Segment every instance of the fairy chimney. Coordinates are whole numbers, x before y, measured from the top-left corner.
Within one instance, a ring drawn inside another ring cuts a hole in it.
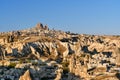
[[[36,29],[43,29],[43,24],[39,23],[36,25]]]

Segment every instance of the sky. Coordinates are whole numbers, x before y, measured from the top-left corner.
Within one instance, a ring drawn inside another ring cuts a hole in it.
[[[76,33],[85,34],[92,34],[111,35],[120,35],[120,0],[0,0],[0,32],[2,32],[14,30],[19,30],[29,28],[34,26],[38,23],[40,22],[44,24],[45,26],[46,24],[48,25],[50,29],[54,29],[59,30],[68,31]]]

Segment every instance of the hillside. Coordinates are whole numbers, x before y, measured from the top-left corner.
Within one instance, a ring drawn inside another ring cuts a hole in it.
[[[0,80],[120,80],[120,36],[103,36],[97,35],[77,34],[71,33],[58,30],[50,30],[48,26],[40,23],[39,23],[34,27],[29,29],[21,30],[17,31],[5,32],[0,33]]]

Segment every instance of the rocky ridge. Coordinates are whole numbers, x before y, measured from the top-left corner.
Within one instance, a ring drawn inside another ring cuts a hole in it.
[[[120,80],[120,37],[118,36],[105,36],[93,35],[79,34],[75,34],[68,32],[58,31],[49,29],[48,26],[44,26],[40,23],[34,27],[29,29],[17,31],[2,33],[1,32],[0,39],[0,45],[1,43],[0,50],[0,79],[5,80],[9,79],[12,80],[64,80]]]

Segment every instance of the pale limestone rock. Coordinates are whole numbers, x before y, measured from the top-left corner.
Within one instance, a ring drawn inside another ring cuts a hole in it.
[[[39,23],[38,23],[35,28],[38,30],[41,29],[43,29],[43,24]]]
[[[0,47],[0,56],[3,61],[6,57],[6,53],[5,49],[1,46]]]
[[[7,47],[5,50],[7,51],[7,55],[8,54],[12,53],[12,48],[11,47]]]
[[[102,52],[104,49],[104,45],[99,43],[95,43],[91,44],[88,48],[89,51],[93,51],[95,48],[97,51],[98,52]]]
[[[10,61],[5,60],[1,60],[0,62],[0,66],[6,66],[10,65]]]
[[[40,54],[31,46],[30,47],[32,54],[34,54],[34,56],[35,56],[39,59],[40,58]]]
[[[19,80],[32,80],[31,76],[30,75],[30,71],[28,70],[21,76],[20,76]]]
[[[120,65],[120,48],[116,49],[116,64],[119,65]]]
[[[1,39],[0,40],[0,44],[5,44],[5,39],[3,38]]]

